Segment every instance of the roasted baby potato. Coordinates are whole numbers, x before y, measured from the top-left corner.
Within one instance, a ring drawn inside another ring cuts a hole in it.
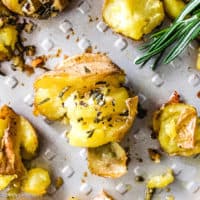
[[[137,111],[138,97],[129,97],[129,91],[122,85],[125,81],[125,76],[124,72],[111,62],[106,56],[99,54],[84,54],[66,59],[56,70],[46,73],[37,79],[34,84],[35,94],[34,102],[35,110],[35,114],[41,114],[52,120],[64,119],[66,121],[70,121],[71,129],[68,135],[70,145],[84,147],[97,147],[107,143],[120,141],[124,136],[132,125]]]
[[[198,118],[196,109],[192,106],[184,103],[180,103],[178,94],[174,93],[173,97],[168,103],[161,107],[161,109],[155,112],[153,118],[153,130],[157,133],[160,144],[163,150],[170,155],[174,155],[189,156],[194,155],[200,153],[200,119]]]
[[[164,11],[162,2],[159,0],[105,0],[105,2],[103,8],[103,13],[102,13],[104,21],[115,31],[131,38],[137,40],[141,39],[144,34],[148,34],[162,22],[164,18]]]
[[[0,190],[2,190],[9,186],[12,181],[16,180],[20,182],[23,181],[23,184],[21,189],[25,192],[35,195],[40,195],[44,194],[49,184],[50,180],[49,176],[47,171],[40,168],[31,169],[28,173],[22,160],[29,160],[35,157],[37,151],[38,145],[38,140],[37,135],[34,129],[30,123],[23,117],[15,113],[11,108],[5,105],[0,109],[0,139],[1,143],[0,150]],[[40,185],[40,187],[37,186]]]
[[[114,143],[109,143],[99,147],[95,148],[89,148],[88,151],[88,166],[90,170],[92,173],[100,176],[112,178],[116,178],[120,177],[126,173],[127,171],[126,163],[127,159],[126,153],[122,147],[117,143],[112,142]]]
[[[165,0],[163,1],[165,10],[168,15],[169,16],[173,19],[177,18],[183,10],[185,8],[186,4],[184,1],[180,0]]]
[[[25,179],[23,180],[21,189],[23,190],[21,191],[34,195],[41,195],[45,194],[47,189],[49,186],[51,182],[51,180],[48,171],[45,170],[41,168],[36,168],[29,170],[27,174]]]
[[[22,1],[14,0],[2,0],[3,4],[10,10],[15,13],[25,16],[33,17],[38,18],[47,18],[51,16],[55,16],[58,12],[60,12],[67,6],[68,2],[68,0],[47,0],[43,1],[39,0],[20,0]]]

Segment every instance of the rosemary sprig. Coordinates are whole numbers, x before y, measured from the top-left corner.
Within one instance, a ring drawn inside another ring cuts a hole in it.
[[[161,30],[160,31],[153,34],[150,38],[149,42],[148,42],[141,47],[140,50],[144,50],[146,51],[143,56],[136,60],[135,63],[143,65],[156,55],[158,57],[157,58],[153,64],[152,67],[154,70],[158,63],[161,59],[164,64],[168,64],[176,58],[187,46],[190,42],[200,36],[200,0],[192,0],[185,8],[177,19],[173,22],[171,26]],[[171,46],[171,50],[166,54],[168,55],[164,55],[165,50]]]

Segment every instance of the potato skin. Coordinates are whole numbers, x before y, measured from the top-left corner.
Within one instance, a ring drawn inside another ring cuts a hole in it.
[[[126,163],[127,159],[126,153],[122,147],[117,143],[113,142],[114,143],[109,143],[99,147],[95,148],[89,148],[88,151],[88,166],[91,172],[96,175],[105,177],[110,178],[118,178],[124,175],[127,171]]]
[[[103,19],[115,32],[119,33],[136,40],[140,40],[144,34],[148,34],[162,22],[164,18],[164,11],[163,4],[161,1],[157,0],[125,0],[124,1],[118,0],[105,0],[102,13],[103,17]]]

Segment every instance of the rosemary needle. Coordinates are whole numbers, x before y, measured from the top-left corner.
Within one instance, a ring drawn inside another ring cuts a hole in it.
[[[140,64],[143,65],[156,55],[158,57],[157,58],[153,65],[152,69],[153,69],[157,66],[158,62],[158,61],[162,59],[163,64],[167,64],[174,60],[187,46],[190,42],[200,36],[200,10],[199,8],[200,4],[200,0],[192,0],[185,8],[179,16],[172,24],[172,25],[153,34],[150,38],[149,42],[141,46],[140,50],[144,50],[145,51],[144,55],[135,61],[136,64]],[[170,47],[171,48],[168,54],[166,55],[164,54],[165,50]]]

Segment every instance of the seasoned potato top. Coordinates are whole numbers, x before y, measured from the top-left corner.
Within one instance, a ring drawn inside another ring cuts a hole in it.
[[[106,56],[99,54],[85,54],[73,57],[65,60],[56,70],[47,73],[38,78],[34,84],[35,90],[35,113],[44,115],[48,118],[52,120],[64,119],[70,123],[71,129],[68,136],[71,145],[89,147],[96,147],[111,142],[120,141],[131,126],[136,113],[138,100],[137,97],[130,98],[129,91],[123,85],[125,81],[125,76],[124,72],[109,60]]]

